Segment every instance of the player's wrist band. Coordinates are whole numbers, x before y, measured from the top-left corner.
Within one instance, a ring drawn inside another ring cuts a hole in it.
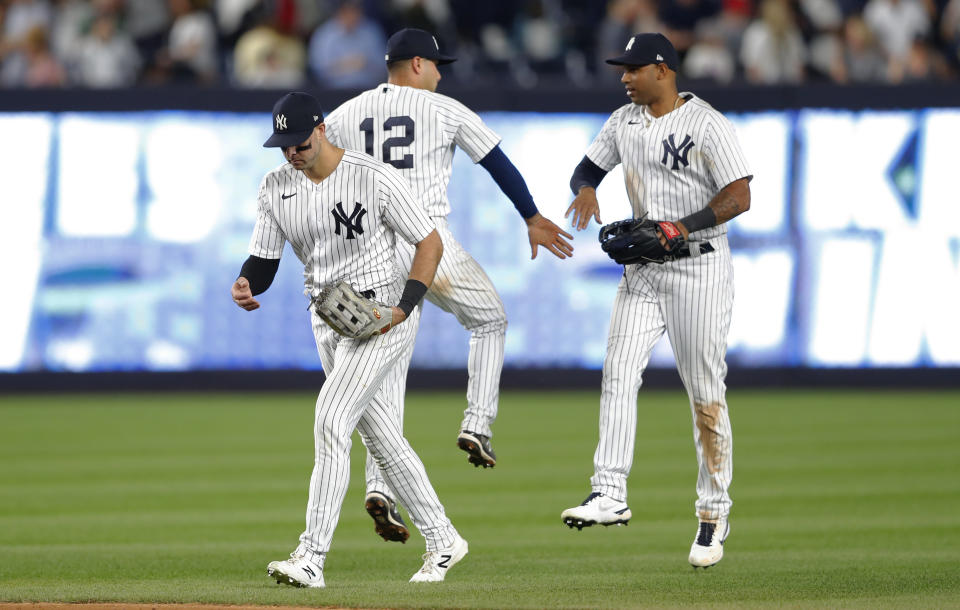
[[[403,311],[405,316],[409,316],[412,311],[421,301],[429,288],[423,283],[414,279],[408,279],[397,307]]]
[[[712,208],[708,206],[698,211],[679,220],[684,226],[690,234],[700,230],[716,226],[717,222],[716,214]]]

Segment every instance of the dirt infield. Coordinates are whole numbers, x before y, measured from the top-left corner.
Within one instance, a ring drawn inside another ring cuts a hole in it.
[[[202,604],[158,604],[104,603],[24,603],[0,602],[0,610],[315,610],[319,607],[287,606],[218,605]],[[346,609],[330,606],[322,606],[318,608],[329,610],[344,610]]]

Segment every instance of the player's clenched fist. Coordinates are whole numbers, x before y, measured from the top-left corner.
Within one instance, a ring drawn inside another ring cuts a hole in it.
[[[231,291],[233,301],[240,307],[248,311],[256,310],[260,305],[258,301],[254,298],[247,279],[243,277],[239,277],[232,286]]]

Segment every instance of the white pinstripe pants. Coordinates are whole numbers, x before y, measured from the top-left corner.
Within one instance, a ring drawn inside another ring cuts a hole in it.
[[[627,479],[633,460],[637,421],[637,396],[653,347],[665,331],[669,337],[681,378],[689,396],[698,464],[696,514],[700,520],[713,521],[727,516],[732,503],[728,491],[732,476],[732,433],[725,399],[726,345],[733,305],[733,271],[726,236],[710,240],[717,250],[697,258],[688,258],[662,265],[628,266],[619,285],[613,308],[603,373],[599,428],[600,438],[594,457],[595,473],[591,480],[592,490],[623,501],[627,498]]]
[[[431,288],[425,298],[447,312],[454,314],[462,326],[471,333],[468,366],[467,406],[461,425],[461,429],[492,437],[491,425],[497,416],[500,380],[504,358],[504,349],[507,321],[503,304],[494,286],[480,265],[457,241],[443,218],[433,218],[443,243],[444,252]],[[402,422],[407,373],[414,346],[412,342],[409,347],[410,352],[390,374],[384,390],[398,410]],[[368,455],[367,466],[367,492],[378,491],[392,496]],[[414,249],[406,243],[398,242],[397,253],[401,269],[410,270]]]
[[[310,483],[305,530],[301,536],[298,550],[322,565],[325,554],[329,549],[349,480],[351,435],[357,429],[388,483],[407,510],[426,541],[427,551],[450,547],[457,535],[427,476],[421,461],[403,436],[395,408],[384,397],[381,386],[388,372],[410,353],[409,348],[415,337],[420,316],[418,310],[406,321],[384,335],[361,341],[340,337],[313,313],[312,324],[326,379],[317,398],[315,417],[315,463]]]

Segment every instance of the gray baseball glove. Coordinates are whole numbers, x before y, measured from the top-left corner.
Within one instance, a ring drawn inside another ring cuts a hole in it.
[[[389,328],[392,322],[392,308],[363,297],[359,294],[345,280],[326,287],[311,301],[311,305],[316,313],[335,331],[344,336],[357,339],[366,339],[381,333],[385,329]]]

